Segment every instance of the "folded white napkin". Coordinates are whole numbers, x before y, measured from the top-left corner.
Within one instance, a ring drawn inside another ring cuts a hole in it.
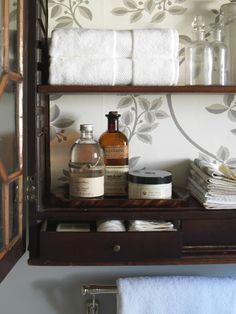
[[[150,58],[160,58],[158,57],[173,58],[173,59],[177,58],[179,49],[179,36],[177,30],[173,29],[160,28],[158,29],[141,29],[133,31],[133,58],[141,58],[145,59]]]
[[[84,57],[91,58],[89,57],[100,58],[109,58],[113,57],[118,58],[127,58],[132,56],[132,35],[131,31],[122,31],[87,29],[75,28],[70,29],[57,29],[53,31],[51,41],[50,52],[50,56],[55,57]]]
[[[176,85],[178,81],[179,75],[179,63],[177,59],[169,59],[158,57],[160,58],[152,58],[154,59],[146,58],[137,58],[133,59],[133,85],[165,85],[169,86]]]
[[[235,202],[231,203],[226,201],[227,202],[220,200],[216,200],[213,198],[206,197],[196,186],[190,183],[188,185],[189,190],[191,195],[197,199],[206,209],[235,209],[236,205],[236,203]]]
[[[190,177],[188,179],[190,186],[190,187],[194,187],[196,189],[207,199],[211,201],[216,203],[233,204],[236,206],[236,193],[230,193],[232,194],[227,193],[225,194],[222,192],[217,192],[206,190]]]
[[[59,85],[59,84],[70,85],[126,85],[131,84],[132,80],[132,63],[131,59],[95,59],[71,57],[72,58],[51,58],[50,71],[50,84]]]
[[[214,185],[221,185],[234,187],[235,186],[236,188],[236,180],[230,178],[223,175],[223,173],[220,173],[216,174],[216,170],[211,169],[203,167],[200,168],[197,164],[196,162],[190,162],[190,170],[192,170],[200,177],[205,181]]]
[[[236,314],[236,277],[212,277],[190,276],[164,276],[162,277],[121,278],[117,280],[118,294],[117,301],[117,313],[120,314]]]
[[[162,221],[138,220],[134,220],[129,222],[129,226],[128,231],[137,231],[141,232],[142,231],[146,232],[149,231],[176,231],[172,222]]]
[[[221,193],[223,192],[226,194],[236,194],[236,183],[226,182],[222,180],[215,179],[215,182],[209,182],[205,180],[195,171],[194,171],[191,166],[190,171],[190,173],[189,177],[193,180],[199,185],[206,190],[209,191]]]

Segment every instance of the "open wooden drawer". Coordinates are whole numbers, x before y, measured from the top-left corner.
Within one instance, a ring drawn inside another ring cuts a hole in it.
[[[56,226],[55,222],[49,222],[45,221],[40,230],[40,257],[49,262],[58,261],[56,262],[84,264],[89,265],[116,263],[126,263],[134,264],[137,262],[150,262],[162,258],[176,258],[181,256],[182,244],[182,232],[178,229],[175,231],[138,232],[97,232],[92,230],[91,232],[60,232],[56,231]]]

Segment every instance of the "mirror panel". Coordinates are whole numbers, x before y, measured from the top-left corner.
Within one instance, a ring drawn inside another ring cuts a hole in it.
[[[17,43],[17,8],[18,2],[15,0],[9,0],[9,47],[9,62],[10,70],[13,72],[18,72],[18,62]]]
[[[18,143],[17,136],[18,136],[16,126],[16,87],[17,83],[13,81],[9,81],[6,89],[4,93],[0,99],[0,117],[4,117],[4,119],[1,119],[0,128],[0,159],[3,162],[7,172],[9,174],[17,170],[18,168],[18,152],[17,141]]]

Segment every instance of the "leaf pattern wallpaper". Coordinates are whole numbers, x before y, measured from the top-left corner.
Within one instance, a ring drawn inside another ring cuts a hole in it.
[[[142,1],[138,0],[123,0],[123,6],[116,7],[110,12],[114,15],[119,16],[129,15],[130,23],[136,23],[141,19],[145,17],[145,15],[149,15],[151,23],[161,23],[165,19],[168,14],[173,15],[182,15],[188,9],[184,7],[183,8],[182,3],[186,2],[186,0],[179,0],[175,1],[165,0],[161,0],[157,1],[153,0],[148,0]]]
[[[88,0],[82,1],[84,0],[70,1],[72,0],[67,1],[61,0],[55,1],[57,0],[50,0],[48,1],[49,5],[50,10],[51,8],[50,14],[50,18],[56,22],[54,28],[71,27],[73,26],[82,27],[81,23],[80,22],[81,17],[82,17],[91,21],[93,18],[93,14],[89,8],[87,7],[89,3],[89,1]]]
[[[174,183],[184,186],[187,178],[189,160],[199,156],[208,160],[216,160],[227,164],[232,167],[236,167],[236,95],[202,95],[137,94],[119,95],[51,95],[51,116],[50,120],[51,144],[52,186],[56,192],[67,179],[67,175],[70,147],[79,136],[79,124],[84,123],[94,123],[96,139],[106,128],[106,121],[105,114],[111,110],[117,110],[121,113],[120,128],[127,136],[130,144],[130,168],[152,167],[170,170],[173,174]],[[191,25],[194,15],[201,14],[206,21],[207,28],[206,37],[210,41],[211,28],[219,22],[219,9],[222,4],[236,1],[214,0],[124,0],[49,0],[50,32],[56,28],[76,27],[106,29],[123,29],[173,27],[178,30],[180,37],[180,48],[179,52],[180,74],[179,84],[184,84],[185,60],[185,46],[192,41]]]

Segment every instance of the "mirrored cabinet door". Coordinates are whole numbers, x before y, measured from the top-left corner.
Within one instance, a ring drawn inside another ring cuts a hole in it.
[[[23,234],[23,165],[22,159],[23,151],[22,149],[23,145],[23,79],[23,53],[22,49],[23,45],[23,0],[0,0],[0,281],[4,277],[24,251],[24,244],[22,240]]]

